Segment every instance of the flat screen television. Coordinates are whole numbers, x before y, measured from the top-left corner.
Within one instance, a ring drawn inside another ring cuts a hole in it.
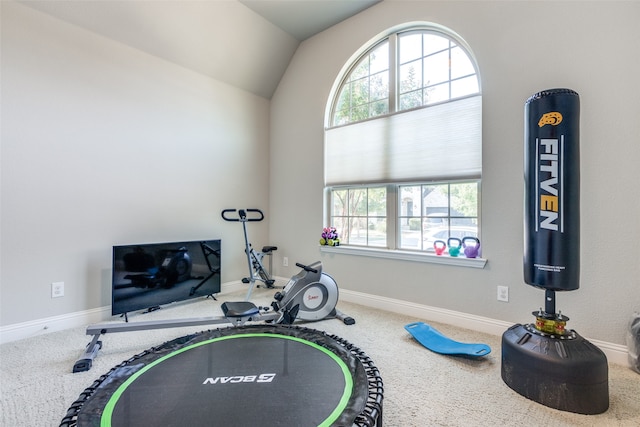
[[[150,310],[170,303],[219,293],[221,288],[220,268],[221,264],[220,252],[221,248],[221,240],[195,241],[138,244],[113,246],[112,267],[112,314],[116,315],[145,309]]]

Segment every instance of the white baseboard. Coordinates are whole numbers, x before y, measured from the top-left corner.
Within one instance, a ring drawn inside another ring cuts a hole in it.
[[[347,290],[340,289],[340,300],[354,303],[373,308],[436,322],[442,323],[489,334],[500,336],[514,324],[493,319],[445,309],[423,305],[405,301]],[[628,355],[628,350],[626,346],[593,339],[588,340],[599,348],[607,355],[608,362],[624,366],[629,366]]]
[[[4,344],[10,342],[42,335],[49,333],[86,325],[103,321],[107,319],[111,316],[111,307],[107,306],[98,308],[56,316],[25,322],[0,327],[0,344]]]
[[[0,327],[0,344],[4,344],[10,342],[42,335],[49,333],[77,327],[84,327],[90,324],[104,322],[112,317],[111,310],[111,306],[105,306],[103,307],[35,320],[26,322],[18,323]],[[222,284],[220,294],[230,293],[246,289],[247,285],[239,281]]]
[[[364,306],[423,319],[447,324],[480,332],[501,336],[503,332],[513,325],[507,322],[450,310],[379,296],[341,289],[339,298],[344,301],[359,304]],[[37,336],[52,332],[83,326],[108,320],[111,316],[111,306],[98,308],[9,325],[0,327],[0,344]],[[629,367],[627,346],[592,339],[588,340],[601,349],[607,357],[609,362]],[[222,284],[221,294],[235,292],[246,289],[246,285],[239,281]]]

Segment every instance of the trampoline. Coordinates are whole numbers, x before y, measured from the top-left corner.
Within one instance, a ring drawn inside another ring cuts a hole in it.
[[[60,427],[85,426],[211,426],[240,427],[260,425],[271,426],[382,426],[383,383],[378,370],[366,354],[344,339],[309,328],[279,325],[251,325],[212,330],[182,337],[145,351],[113,368],[87,388],[71,406],[62,420]]]

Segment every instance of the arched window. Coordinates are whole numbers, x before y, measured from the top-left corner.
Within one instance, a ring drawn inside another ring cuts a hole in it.
[[[341,233],[341,245],[362,246],[432,252],[435,239],[447,241],[449,237],[479,237],[479,203],[481,168],[481,123],[482,113],[481,88],[478,68],[470,49],[464,41],[452,31],[434,24],[411,25],[392,29],[369,43],[353,56],[337,79],[327,105],[325,137],[325,183],[327,198],[327,219]]]

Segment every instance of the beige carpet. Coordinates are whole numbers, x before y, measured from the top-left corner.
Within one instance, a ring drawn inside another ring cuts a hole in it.
[[[467,426],[640,426],[640,376],[629,368],[615,365],[609,366],[610,409],[598,415],[581,415],[552,409],[522,397],[505,385],[500,376],[501,338],[432,322],[430,324],[453,339],[464,342],[482,342],[491,345],[492,353],[485,358],[474,360],[435,354],[416,343],[404,329],[404,325],[421,319],[378,311],[362,306],[340,302],[339,309],[356,319],[356,325],[348,326],[334,319],[304,325],[337,335],[354,344],[371,357],[380,371],[384,384],[384,425],[388,427]],[[84,328],[77,328],[10,343],[0,346],[1,390],[0,427],[39,427],[58,426],[68,408],[93,381],[119,363],[144,350],[172,339],[209,328],[183,328],[121,333],[102,336],[103,346],[90,371],[75,374],[70,371],[89,340]],[[220,302],[226,300],[243,300],[244,292],[220,296],[218,302],[208,299],[172,305],[153,313],[131,316],[130,321],[209,316],[220,315]],[[254,293],[254,303],[268,305],[274,291],[258,289]],[[269,417],[265,417],[265,427],[269,425]]]

